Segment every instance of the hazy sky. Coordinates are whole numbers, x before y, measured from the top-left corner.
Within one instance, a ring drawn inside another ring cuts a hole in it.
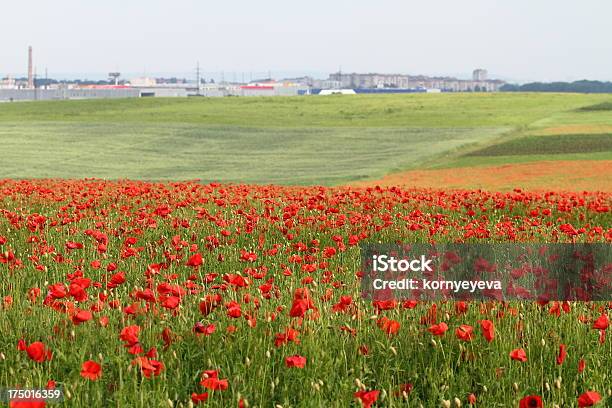
[[[198,60],[206,72],[294,72],[325,73],[337,70],[340,65],[343,71],[392,72],[416,74],[467,74],[477,67],[487,68],[492,75],[515,80],[560,80],[589,79],[612,80],[612,0],[310,0],[306,1],[278,0],[107,0],[94,2],[78,0],[3,0],[0,6],[0,74],[25,74],[27,67],[27,45],[34,46],[35,63],[39,76],[48,68],[49,76],[70,73],[104,73],[115,70],[133,73],[183,73],[193,71]]]

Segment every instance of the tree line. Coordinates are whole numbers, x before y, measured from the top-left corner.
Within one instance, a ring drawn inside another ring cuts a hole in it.
[[[583,93],[612,93],[612,82],[593,81],[585,80],[579,80],[581,81],[567,82],[553,82],[549,83],[535,82],[521,85],[515,84],[505,84],[500,89],[501,91],[510,92],[560,92]]]

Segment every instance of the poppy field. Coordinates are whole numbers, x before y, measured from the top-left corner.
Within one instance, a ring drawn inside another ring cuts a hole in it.
[[[452,191],[390,187],[291,187],[254,185],[85,180],[4,180],[0,183],[0,387],[63,389],[64,401],[56,406],[249,407],[468,407],[604,407],[612,405],[612,341],[609,331],[612,302],[465,302],[367,301],[361,298],[359,243],[449,242],[612,242],[612,194],[596,193]]]

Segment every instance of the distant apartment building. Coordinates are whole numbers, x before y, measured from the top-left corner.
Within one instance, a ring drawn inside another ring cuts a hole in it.
[[[476,91],[487,92],[492,92],[497,91],[505,82],[498,80],[491,80],[487,79],[487,70],[478,69],[474,71],[472,80],[464,80],[451,77],[432,77],[421,75],[391,74],[371,73],[343,73],[339,72],[330,74],[327,81],[339,85],[333,88],[382,88],[386,89],[390,88],[409,89],[439,89],[443,91],[458,92]]]
[[[487,70],[483,69],[475,69],[473,72],[472,76],[472,80],[475,81],[486,81],[488,73]]]
[[[16,81],[10,76],[7,77],[2,79],[0,79],[0,89],[16,89],[17,87]]]
[[[130,84],[135,87],[153,87],[157,85],[157,81],[155,78],[145,77],[137,77],[139,78],[134,78],[130,80]]]

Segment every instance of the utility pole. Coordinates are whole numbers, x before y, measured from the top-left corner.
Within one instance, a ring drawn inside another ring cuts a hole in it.
[[[196,69],[197,85],[197,96],[200,96],[201,94],[201,87],[200,68],[200,64],[198,60]]]

